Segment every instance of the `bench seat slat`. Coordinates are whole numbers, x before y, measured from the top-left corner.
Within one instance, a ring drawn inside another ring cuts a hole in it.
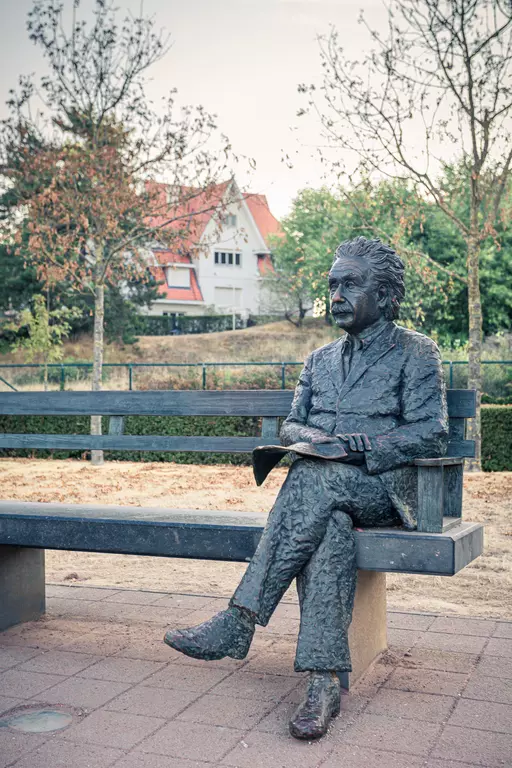
[[[135,435],[57,435],[35,434],[0,434],[0,448],[44,450],[48,449],[63,450],[113,450],[175,452],[199,452],[244,453],[250,452],[257,446],[276,444],[276,438],[240,437],[167,436]]]
[[[16,502],[2,501],[0,505],[0,544],[40,548],[235,561],[244,562],[251,558],[259,541],[266,519],[266,515],[234,511],[188,510],[156,508]],[[462,523],[440,534],[413,532],[395,528],[356,532],[357,564],[360,569],[367,570],[444,575],[453,575],[483,551],[483,526],[475,523]]]

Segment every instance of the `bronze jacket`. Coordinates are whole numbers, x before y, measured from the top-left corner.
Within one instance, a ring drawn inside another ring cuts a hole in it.
[[[365,453],[366,469],[369,474],[379,475],[406,528],[414,528],[416,524],[417,494],[417,469],[410,464],[417,458],[439,457],[447,453],[448,427],[445,386],[439,350],[434,342],[426,336],[389,322],[383,330],[367,347],[357,363],[350,370],[346,380],[343,375],[342,353],[347,340],[346,336],[314,351],[306,361],[296,388],[291,411],[281,429],[280,437],[283,445],[311,441],[314,436],[344,433],[367,433],[373,448]]]

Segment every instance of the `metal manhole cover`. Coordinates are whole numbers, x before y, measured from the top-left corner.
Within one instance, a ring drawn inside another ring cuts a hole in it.
[[[43,733],[61,730],[72,724],[73,719],[72,715],[64,711],[45,709],[39,710],[26,711],[12,713],[5,718],[0,720],[0,727],[7,727],[14,730],[29,733]]]

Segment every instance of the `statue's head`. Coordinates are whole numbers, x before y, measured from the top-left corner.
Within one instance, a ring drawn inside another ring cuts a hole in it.
[[[329,286],[331,301],[331,312],[338,326],[349,333],[359,333],[383,317],[389,320],[393,320],[399,317],[400,304],[405,295],[404,274],[404,264],[394,250],[384,244],[379,239],[369,240],[362,236],[352,240],[341,243],[337,249],[329,275]]]

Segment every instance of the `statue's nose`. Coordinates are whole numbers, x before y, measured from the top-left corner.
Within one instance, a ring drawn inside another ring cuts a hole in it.
[[[334,294],[332,300],[334,302],[339,302],[341,303],[345,301],[344,297],[340,295],[340,288],[338,288]]]

